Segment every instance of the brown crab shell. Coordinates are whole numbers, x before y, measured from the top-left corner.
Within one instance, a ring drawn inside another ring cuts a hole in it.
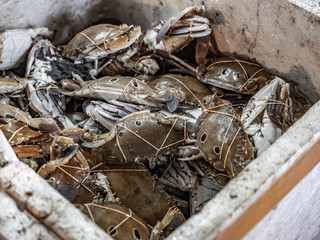
[[[63,50],[62,55],[67,58],[74,60],[81,60],[87,57],[94,52],[101,52],[98,54],[100,57],[104,57],[108,55],[124,49],[128,47],[132,44],[139,38],[141,34],[141,30],[140,26],[127,26],[125,23],[119,26],[110,24],[99,24],[90,27],[82,31],[75,36],[67,45]]]
[[[124,165],[115,164],[104,167],[98,169],[104,169],[103,173],[107,176],[109,182],[113,190],[116,194],[122,204],[131,209],[140,217],[146,221],[149,224],[153,226],[165,216],[168,210],[175,205],[172,197],[165,192],[162,186],[158,184],[144,165],[140,163],[132,163]]]
[[[149,226],[130,209],[121,205],[115,203],[109,202],[101,204],[97,204],[89,203],[81,205],[75,205],[83,212],[89,217],[98,225],[115,239],[123,239],[134,240],[138,239],[145,240],[149,239],[151,230]]]
[[[213,86],[245,94],[254,94],[264,86],[267,84],[270,79],[271,75],[259,65],[257,64],[233,58],[220,58],[211,63],[206,69],[203,75],[198,79],[206,84],[213,85]]]
[[[213,93],[204,85],[195,78],[191,76],[178,74],[167,74],[159,77],[147,83],[150,86],[156,89],[165,89],[167,88],[180,89],[184,92],[185,96],[185,103],[190,104],[196,106],[201,106],[206,105],[204,101],[205,97]]]
[[[200,150],[204,156],[217,170],[226,171],[229,177],[233,178],[253,159],[254,151],[251,143],[243,127],[230,103],[225,100],[216,100],[214,106],[205,110],[198,120],[198,124],[200,124],[200,129],[197,133],[196,138],[197,138],[196,145]]]
[[[114,126],[108,133],[101,135],[93,142],[91,154],[96,160],[108,163],[119,163],[136,162],[151,157],[155,157],[159,155],[170,153],[183,143],[186,138],[186,134],[185,129],[177,129],[175,124],[178,118],[171,119],[167,118],[161,113],[152,113],[148,111],[140,111],[142,112],[133,113],[121,119],[119,123]]]

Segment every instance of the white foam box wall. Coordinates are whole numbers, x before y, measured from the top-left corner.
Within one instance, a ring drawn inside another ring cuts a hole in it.
[[[206,15],[211,21],[216,43],[220,51],[227,54],[233,53],[254,59],[272,72],[300,84],[300,88],[315,105],[263,154],[253,162],[206,205],[200,213],[192,217],[172,234],[168,239],[296,239],[318,239],[320,226],[319,215],[320,209],[319,193],[320,187],[318,178],[320,171],[319,161],[320,157],[320,127],[318,123],[320,118],[320,104],[319,100],[320,84],[319,78],[320,60],[320,6],[318,1],[306,0],[253,1],[215,0],[200,1],[192,0],[108,0],[81,0],[73,1],[39,0],[10,1],[0,0],[0,29],[37,27],[46,26],[57,31],[55,43],[64,43],[82,29],[95,23],[116,19],[124,23],[141,25],[145,30],[161,20],[166,20],[175,13],[193,4],[204,4],[206,8]],[[6,152],[2,144],[0,152]]]

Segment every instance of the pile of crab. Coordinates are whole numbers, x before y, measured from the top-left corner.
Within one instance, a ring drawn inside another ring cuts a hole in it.
[[[51,41],[53,33],[45,28],[21,30],[8,30],[1,32],[2,45],[0,70],[10,70],[18,67],[27,54],[27,61],[23,71],[17,71],[21,77],[9,71],[4,72],[0,80],[1,94],[0,104],[1,129],[20,160],[29,165],[53,187],[78,207],[96,223],[116,239],[159,239],[167,236],[190,216],[200,211],[204,204],[288,129],[308,108],[309,102],[297,89],[297,85],[270,74],[258,64],[230,57],[223,57],[212,54],[210,41],[211,31],[209,20],[204,17],[204,6],[192,6],[178,13],[167,21],[144,33],[139,26],[101,24],[89,27],[76,35],[66,46],[53,46]]]

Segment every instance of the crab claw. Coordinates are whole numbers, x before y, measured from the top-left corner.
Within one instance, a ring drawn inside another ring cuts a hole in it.
[[[74,143],[73,142],[70,138],[62,137],[64,136],[58,136],[54,141],[51,146],[51,148],[55,150],[59,149],[60,152],[58,154],[55,158],[40,167],[37,173],[42,177],[46,177],[49,173],[53,171],[59,166],[61,166],[69,162],[70,159],[75,156],[75,155],[78,150],[78,145]],[[67,142],[63,142],[66,138]]]
[[[37,84],[35,80],[29,80],[28,85],[28,89],[30,97],[30,106],[33,110],[41,115],[41,116],[46,117],[51,117],[56,118],[56,117],[61,115],[64,111],[64,96],[59,94],[60,93],[55,90],[50,90],[53,86],[49,86],[35,87]]]
[[[28,57],[25,76],[47,81],[52,82],[54,82],[51,78],[47,76],[47,71],[52,71],[50,63],[51,60],[56,60],[61,57],[52,44],[49,40],[45,39],[41,39],[36,43],[30,51]]]
[[[175,90],[171,88],[167,88],[167,89],[160,90],[153,92],[151,92],[150,97],[158,102],[163,102],[167,104],[167,107],[170,112],[174,112],[178,107],[180,102],[184,100],[185,100],[185,94],[183,91],[179,90]]]
[[[143,39],[143,44],[149,49],[157,49],[164,50],[170,53],[177,52],[183,48],[195,38],[199,38],[204,37],[210,35],[211,31],[212,31],[209,25],[209,20],[202,16],[205,10],[204,6],[200,5],[189,7],[172,17],[164,24],[159,24],[151,30],[147,31]]]
[[[113,102],[113,104],[106,103],[101,101],[96,101],[88,100],[83,103],[83,108],[85,113],[92,119],[98,122],[103,125],[103,126],[109,130],[123,117],[124,117],[131,113],[138,111],[138,106],[132,104],[126,103],[121,103],[124,105],[122,106],[119,101]]]
[[[267,106],[267,112],[269,116],[272,123],[277,127],[283,131],[285,131],[293,124],[293,120],[292,115],[293,117],[292,106],[292,101],[289,83],[284,83],[283,79],[277,78],[272,88],[271,96]]]
[[[276,77],[271,82],[256,93],[251,99],[241,115],[241,120],[248,135],[252,136],[256,151],[258,156],[270,146],[274,142],[278,139],[281,135],[293,122],[294,117],[292,107],[292,103],[290,87],[289,83],[286,83],[283,79]]]
[[[174,112],[177,108],[179,104],[179,100],[178,102],[177,98],[173,98],[173,100],[169,102],[167,102],[167,107],[170,112]]]
[[[206,36],[210,34],[211,30],[209,26],[209,20],[201,16],[205,13],[205,8],[202,4],[197,6],[192,6],[185,9],[181,11],[174,16],[169,19],[160,29],[156,37],[156,42],[159,43],[163,38],[166,34],[175,36],[184,37],[190,37],[194,38]]]

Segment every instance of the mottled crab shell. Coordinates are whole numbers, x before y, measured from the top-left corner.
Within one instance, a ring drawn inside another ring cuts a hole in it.
[[[208,161],[218,170],[227,172],[229,177],[232,178],[236,176],[253,158],[253,147],[241,123],[236,115],[236,113],[229,102],[224,100],[219,100],[215,102],[215,106],[205,110],[199,118],[197,123],[200,124],[200,129],[197,133],[196,138],[197,138],[196,145]]]
[[[130,46],[139,38],[141,34],[141,30],[140,26],[135,26],[123,24],[118,26],[109,24],[98,24],[90,27],[82,31],[75,36],[68,44],[63,51],[62,54],[65,57],[74,60],[93,59],[97,59],[108,56],[108,55],[124,49]]]

